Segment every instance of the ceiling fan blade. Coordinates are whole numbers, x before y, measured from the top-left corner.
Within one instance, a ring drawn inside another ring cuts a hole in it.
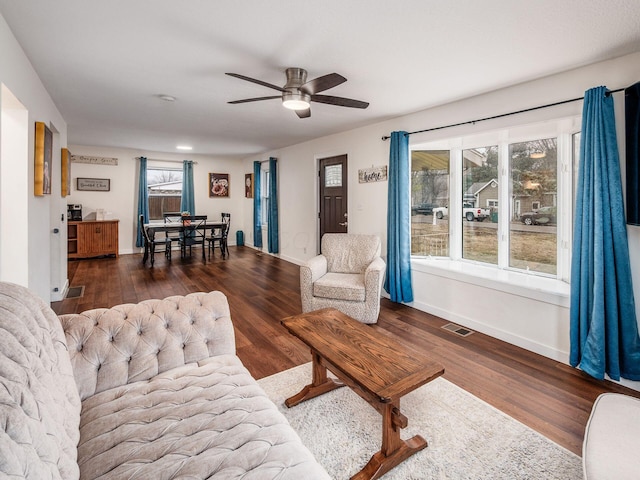
[[[287,91],[283,88],[263,81],[242,75],[234,73],[226,73],[227,75],[244,80],[250,82],[254,83],[270,88],[283,92]]]
[[[368,107],[370,103],[357,100],[346,98],[333,96],[321,95],[311,95],[311,101],[332,105],[339,106],[364,109]]]
[[[324,91],[346,82],[347,80],[346,78],[336,73],[332,73],[311,80],[299,87],[300,91],[301,91],[310,95]]]
[[[282,98],[283,97],[280,95],[275,96],[259,97],[226,102],[232,104],[236,104],[252,102],[266,100],[276,99],[280,99]]]
[[[312,109],[308,108],[304,110],[297,110],[295,111],[299,118],[309,118],[311,115],[311,110]]]

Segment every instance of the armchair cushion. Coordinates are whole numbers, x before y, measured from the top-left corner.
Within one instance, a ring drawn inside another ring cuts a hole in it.
[[[313,294],[317,297],[329,298],[354,301],[363,302],[365,298],[364,274],[358,274],[332,273],[327,273],[319,279],[313,285]]]

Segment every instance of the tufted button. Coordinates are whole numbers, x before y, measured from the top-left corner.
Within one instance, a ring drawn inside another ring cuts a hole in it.
[[[96,371],[97,370],[98,372],[101,368],[101,364],[98,364],[97,367]]]
[[[191,318],[189,323],[192,325],[195,324],[195,319]]]
[[[142,331],[140,328],[137,332],[138,335],[142,335]]]
[[[83,346],[84,345],[80,344],[77,347],[77,351],[80,352],[83,350]]]
[[[166,329],[169,329],[169,323],[167,323],[169,322],[165,323],[165,325],[164,325]]]
[[[133,358],[129,357],[127,359],[127,363],[130,363],[132,359]]]
[[[182,342],[181,348],[184,349],[185,348],[185,344],[183,343]]]
[[[114,341],[114,337],[112,336],[110,336],[109,341],[109,342],[113,342]]]

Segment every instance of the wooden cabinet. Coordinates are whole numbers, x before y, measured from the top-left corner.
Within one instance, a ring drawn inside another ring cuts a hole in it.
[[[113,255],[118,256],[118,220],[107,220],[105,221],[83,221],[79,222],[71,221],[68,222],[68,258],[86,258],[109,255]]]

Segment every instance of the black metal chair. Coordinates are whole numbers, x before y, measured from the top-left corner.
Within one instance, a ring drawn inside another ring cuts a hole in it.
[[[163,212],[163,218],[164,224],[168,226],[182,225],[182,219],[181,221],[182,216],[181,212]],[[167,236],[174,242],[178,243],[180,239],[180,231],[173,231],[171,232],[167,232]]]
[[[156,228],[163,228],[161,227],[155,227],[150,237],[149,232],[144,225],[144,216],[140,214],[139,219],[140,226],[142,230],[145,244],[145,252],[150,255],[151,266],[154,266],[155,253],[164,253],[167,259],[171,261],[171,249],[172,241],[170,237],[163,235],[162,237],[156,238],[155,231]],[[145,263],[147,258],[145,254],[143,258],[143,263]],[[160,250],[156,250],[157,246],[165,247]]]
[[[230,221],[231,213],[222,213],[221,218],[223,223],[221,227],[217,227],[212,230],[212,234],[207,238],[209,258],[211,257],[211,251],[215,252],[216,242],[219,246],[224,259],[229,252],[227,242],[228,234],[230,227]]]
[[[189,250],[189,256],[191,256],[191,250],[194,245],[201,245],[202,249],[202,254],[203,260],[206,260],[205,249],[205,240],[206,230],[205,223],[206,225],[207,215],[181,215],[182,227],[179,241],[181,249],[181,257],[185,259],[187,246]]]

